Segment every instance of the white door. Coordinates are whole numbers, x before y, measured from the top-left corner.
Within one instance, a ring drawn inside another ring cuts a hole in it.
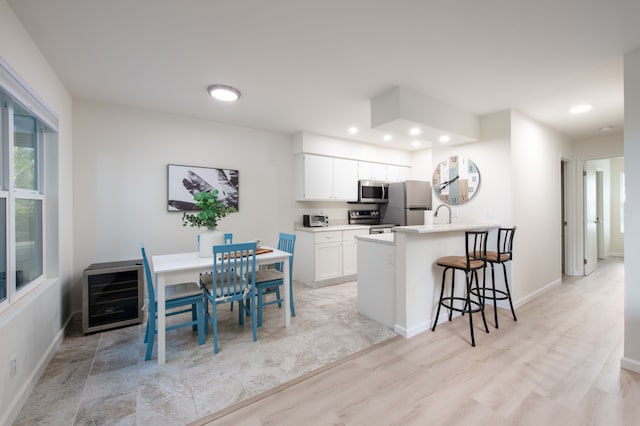
[[[593,165],[585,164],[584,174],[584,275],[588,275],[596,269],[597,263],[598,242],[597,239],[597,222],[598,224],[597,212],[596,170]]]

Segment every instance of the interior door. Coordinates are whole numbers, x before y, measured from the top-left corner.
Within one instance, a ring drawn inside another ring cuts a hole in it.
[[[598,244],[597,237],[597,226],[598,222],[597,211],[596,171],[594,166],[587,163],[584,169],[584,232],[584,275],[588,275],[596,269],[597,263]]]

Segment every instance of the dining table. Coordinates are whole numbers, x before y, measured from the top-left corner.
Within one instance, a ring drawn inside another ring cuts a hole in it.
[[[212,272],[214,262],[213,257],[200,257],[199,252],[186,252],[184,253],[168,254],[151,256],[155,275],[157,300],[158,307],[157,312],[158,321],[157,334],[158,338],[157,351],[157,358],[158,364],[164,364],[166,360],[166,298],[165,291],[168,276],[173,273],[195,272]],[[288,252],[262,245],[256,252],[256,270],[261,265],[268,265],[283,262],[283,308],[284,327],[289,327],[291,314],[290,309],[290,275],[292,255]]]

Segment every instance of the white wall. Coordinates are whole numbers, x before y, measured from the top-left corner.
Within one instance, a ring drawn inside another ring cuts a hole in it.
[[[423,180],[431,182],[433,173],[433,163],[432,156],[433,152],[432,148],[422,150],[413,152],[411,158],[411,179],[419,180]]]
[[[72,104],[71,97],[23,27],[5,0],[0,0],[0,55],[9,65],[59,116],[58,156],[59,160],[58,187],[52,203],[58,206],[58,220],[59,232],[57,265],[47,267],[57,273],[57,278],[39,287],[0,314],[0,424],[10,424],[18,413],[63,336],[63,327],[71,315],[70,300],[71,277],[73,266],[73,219],[71,181],[72,157],[71,151],[72,145]],[[17,355],[17,374],[12,380],[9,376],[9,360],[12,355]]]
[[[91,263],[140,258],[140,243],[144,242],[148,251],[153,254],[196,250],[198,229],[181,226],[181,213],[167,211],[167,164],[174,164],[239,169],[239,211],[222,219],[218,227],[224,232],[233,232],[235,241],[258,239],[267,244],[276,245],[279,231],[291,232],[293,228],[293,156],[290,136],[119,106],[77,100],[74,104],[74,186],[76,218],[75,225],[75,264],[74,309],[80,310],[81,271]]]
[[[624,256],[624,235],[620,230],[620,216],[621,212],[620,203],[620,175],[624,170],[624,159],[622,158],[611,159],[611,207],[610,212],[611,216],[610,227],[610,244],[608,254],[614,256]]]
[[[624,154],[624,135],[621,131],[616,133],[606,134],[588,138],[573,141],[572,145],[572,149],[576,157],[581,160],[589,160],[622,157]]]
[[[360,160],[364,161],[407,166],[411,166],[411,154],[408,152],[365,143],[341,139],[306,132],[303,132],[293,135],[293,153],[308,153]]]
[[[505,111],[483,117],[480,121],[481,133],[481,141],[472,143],[452,146],[444,144],[435,143],[432,149],[432,170],[440,162],[452,155],[464,156],[472,160],[478,167],[481,177],[480,186],[475,196],[469,201],[458,206],[452,207],[453,215],[459,221],[469,220],[488,221],[507,226],[513,224],[511,198],[511,182],[509,178],[511,171],[511,162],[509,140],[509,113]],[[434,209],[442,202],[434,195],[433,203]]]
[[[513,294],[516,301],[527,300],[547,288],[560,282],[562,270],[561,174],[561,158],[571,157],[571,146],[570,141],[551,129],[516,111],[511,112],[511,188],[514,224],[518,226],[514,243],[514,259],[512,268]]]
[[[625,227],[624,242],[625,264],[625,299],[624,316],[625,320],[624,343],[624,352],[621,365],[626,368],[640,373],[640,283],[637,272],[636,267],[640,262],[640,222],[636,218],[640,217],[640,190],[626,190],[625,209]],[[625,123],[624,148],[625,164],[635,166],[625,167],[626,188],[637,188],[640,184],[640,168],[635,165],[640,164],[640,48],[625,55],[624,60],[624,97]]]

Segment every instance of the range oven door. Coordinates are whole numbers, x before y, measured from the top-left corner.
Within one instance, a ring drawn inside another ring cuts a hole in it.
[[[359,181],[358,190],[358,201],[361,203],[388,203],[388,183],[379,181]]]

